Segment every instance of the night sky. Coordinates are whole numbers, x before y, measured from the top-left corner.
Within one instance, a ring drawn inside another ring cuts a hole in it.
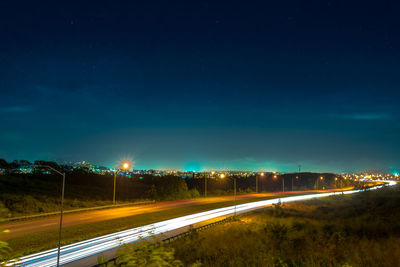
[[[0,158],[13,159],[72,161],[87,161],[112,167],[121,159],[131,158],[138,169],[157,168],[179,168],[189,170],[214,169],[237,169],[295,171],[300,163],[308,171],[353,171],[379,169],[394,171],[400,169],[400,49],[400,4],[391,1],[104,1],[0,1]]]

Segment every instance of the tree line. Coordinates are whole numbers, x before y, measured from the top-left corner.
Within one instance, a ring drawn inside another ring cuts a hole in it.
[[[244,193],[255,192],[257,179],[258,183],[258,192],[265,192],[300,190],[306,190],[315,189],[318,184],[318,189],[329,188],[347,185],[335,181],[336,176],[332,174],[309,173],[277,174],[268,173],[263,176],[251,176],[247,177],[231,176],[224,179],[208,177],[186,178],[170,175],[165,176],[132,174],[131,177],[120,175],[116,175],[116,202],[129,202],[143,199],[162,200],[171,200],[201,197],[204,193],[205,178],[207,181],[207,191],[209,196],[214,195],[233,194],[233,178],[237,180],[237,193]],[[4,159],[0,159],[0,169],[7,170],[0,175],[0,200],[10,212],[11,216],[56,211],[59,207],[61,184],[61,176],[55,173],[44,174],[40,168],[36,169],[31,173],[21,173],[9,171],[20,166],[30,166],[30,162],[21,160],[8,163]],[[55,162],[41,161],[34,161],[35,165],[48,165],[58,170],[66,172],[65,203],[67,209],[106,205],[112,203],[114,184],[114,174],[99,174],[91,172],[86,168],[72,169],[67,166],[59,165]],[[323,175],[323,180],[316,182]]]

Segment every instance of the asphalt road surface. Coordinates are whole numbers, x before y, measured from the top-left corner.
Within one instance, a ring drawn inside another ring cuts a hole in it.
[[[93,266],[98,263],[97,255],[107,253],[107,257],[114,257],[116,252],[121,245],[139,241],[143,238],[149,237],[153,235],[166,234],[182,229],[188,226],[215,218],[216,219],[238,213],[244,213],[280,202],[284,203],[295,201],[300,201],[315,198],[326,197],[339,194],[353,194],[364,190],[363,188],[358,190],[352,190],[341,192],[330,192],[319,194],[308,194],[306,193],[282,198],[278,196],[269,200],[255,201],[249,203],[220,208],[179,217],[142,226],[90,239],[61,247],[60,265],[64,265],[71,267]],[[57,259],[57,248],[48,250],[22,257],[10,263],[10,265],[37,267],[50,267],[55,266]],[[365,190],[371,190],[380,188],[386,185],[379,185]]]
[[[99,210],[65,214],[63,216],[63,228],[84,224],[115,219],[130,216],[167,210],[180,207],[222,202],[232,201],[234,197],[232,196],[221,196],[217,197],[212,197],[184,200],[158,202],[153,204],[149,204],[133,206],[114,208]],[[59,215],[55,215],[34,219],[1,224],[1,229],[6,229],[10,231],[8,234],[3,236],[3,239],[10,239],[15,237],[58,229],[59,225]],[[237,199],[256,198],[272,196],[282,194],[280,191],[275,193],[265,193],[253,194],[237,195]],[[290,194],[311,193],[316,191],[293,191],[289,192],[285,192],[285,194]],[[326,190],[318,192],[328,192]]]

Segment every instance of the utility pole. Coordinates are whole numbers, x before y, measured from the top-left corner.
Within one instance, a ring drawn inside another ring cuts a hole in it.
[[[283,194],[285,191],[284,180],[284,176],[282,176],[282,190]]]

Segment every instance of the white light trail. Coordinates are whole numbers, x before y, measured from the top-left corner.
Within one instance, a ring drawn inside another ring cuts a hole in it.
[[[357,193],[365,189],[353,190],[347,191],[311,194],[272,199],[259,201],[216,209],[176,218],[126,230],[83,241],[61,247],[60,265],[66,264],[105,252],[109,250],[118,248],[123,244],[132,243],[150,236],[164,233],[197,223],[211,219],[234,214],[236,212],[244,212],[278,203],[284,203],[331,196],[335,195],[350,194]],[[16,265],[17,266],[32,266],[48,267],[56,265],[57,257],[57,249],[52,249],[22,257],[8,266]],[[382,187],[385,185],[379,185],[365,190],[374,190]],[[391,186],[397,183],[393,181],[382,181]]]

